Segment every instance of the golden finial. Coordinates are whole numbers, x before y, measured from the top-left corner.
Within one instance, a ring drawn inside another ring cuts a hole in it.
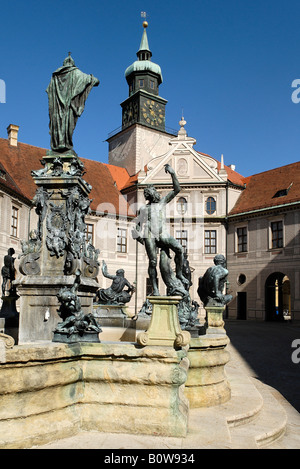
[[[147,13],[144,11],[141,12],[141,17],[146,19],[143,21],[143,27],[146,28],[148,27],[148,22],[146,21]]]

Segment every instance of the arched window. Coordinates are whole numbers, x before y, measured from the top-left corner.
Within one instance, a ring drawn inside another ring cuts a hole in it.
[[[186,213],[187,207],[187,201],[184,197],[180,197],[177,201],[177,212],[182,215]]]
[[[206,201],[206,212],[209,214],[213,214],[216,210],[216,200],[212,197],[208,197],[208,199]]]

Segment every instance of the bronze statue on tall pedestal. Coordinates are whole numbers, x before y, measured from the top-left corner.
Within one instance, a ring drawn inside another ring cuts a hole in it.
[[[152,296],[160,296],[157,281],[157,275],[158,253],[159,251],[159,267],[162,278],[167,288],[167,296],[177,296],[181,297],[178,306],[178,312],[181,328],[192,327],[198,323],[197,312],[197,304],[191,301],[189,293],[190,281],[184,274],[184,250],[180,242],[170,235],[167,228],[166,215],[166,206],[174,199],[181,189],[180,185],[174,170],[169,164],[165,164],[165,171],[171,175],[173,188],[166,196],[161,197],[154,186],[145,187],[144,194],[147,204],[142,206],[135,221],[136,226],[132,231],[133,238],[145,246],[149,262],[148,271],[150,279],[153,289]],[[175,254],[174,258],[175,264],[175,273],[170,264],[171,256],[171,251]]]
[[[69,341],[67,329],[74,330],[74,326],[82,328],[86,323],[86,318],[91,318],[93,307],[93,299],[99,286],[96,279],[99,271],[98,252],[87,238],[85,218],[89,213],[91,201],[88,196],[92,188],[83,178],[84,170],[83,164],[73,149],[73,133],[78,119],[84,110],[85,102],[92,88],[100,83],[93,75],[88,75],[80,71],[69,54],[62,66],[54,72],[47,90],[49,106],[49,128],[51,139],[51,148],[41,160],[42,168],[30,172],[37,186],[37,190],[33,202],[38,219],[37,229],[31,231],[30,239],[22,241],[22,252],[20,266],[20,275],[15,283],[20,297],[20,322],[19,335],[21,343],[32,342],[36,340],[51,340],[54,330],[56,333],[55,340]],[[82,310],[76,311],[76,315],[66,322],[57,326],[59,319],[56,306],[58,291],[71,291],[70,286],[73,282],[73,278],[80,269],[81,275],[77,294],[81,301]],[[88,340],[94,339],[98,341],[97,332],[87,334]],[[81,340],[83,335],[78,333],[76,337]],[[56,327],[62,327],[63,331],[56,331]],[[34,297],[34,302],[29,298]]]
[[[168,232],[166,224],[166,207],[175,197],[181,190],[176,174],[169,164],[165,164],[165,171],[171,175],[173,186],[173,190],[169,192],[166,196],[161,197],[154,186],[149,186],[145,188],[144,193],[145,198],[148,203],[140,208],[136,222],[136,227],[132,233],[134,238],[139,242],[145,246],[146,251],[149,261],[148,271],[153,289],[153,296],[160,296],[157,283],[157,248],[160,249],[160,270],[162,274],[164,282],[169,290],[168,295],[176,294],[180,293],[184,294],[184,285],[188,283],[187,279],[183,276],[183,270],[184,254],[182,245],[173,237]],[[175,252],[176,277],[172,275],[169,265],[170,254],[170,250]]]
[[[49,125],[51,140],[51,148],[53,152],[73,152],[73,142],[72,137],[78,119],[84,111],[85,102],[92,88],[99,85],[99,80],[92,75],[85,74],[76,67],[74,61],[69,53],[68,57],[63,61],[63,66],[57,69],[53,74],[47,90],[49,105],[49,116],[50,120]]]

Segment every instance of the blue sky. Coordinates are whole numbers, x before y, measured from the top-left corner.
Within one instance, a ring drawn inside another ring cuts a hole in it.
[[[300,77],[300,0],[200,0],[146,1],[55,0],[15,0],[1,5],[0,49],[1,53],[0,79],[6,84],[6,103],[0,103],[0,137],[6,138],[6,128],[11,123],[20,125],[19,140],[33,145],[49,148],[50,144],[47,95],[45,91],[50,81],[52,72],[60,66],[70,50],[79,69],[100,79],[100,86],[91,91],[83,114],[78,121],[74,134],[74,149],[81,156],[107,163],[108,147],[106,140],[109,133],[121,125],[121,102],[128,97],[128,88],[123,72],[136,58],[143,30],[141,11],[147,11],[149,25],[147,31],[153,61],[161,66],[163,77],[159,95],[168,100],[166,111],[166,125],[177,130],[183,108],[188,134],[197,140],[196,149],[219,159],[223,153],[225,164],[235,164],[238,172],[246,176],[300,160],[300,104],[292,102],[292,82]]]

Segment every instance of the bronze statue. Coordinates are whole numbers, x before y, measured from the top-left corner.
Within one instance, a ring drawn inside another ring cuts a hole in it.
[[[148,273],[152,284],[154,296],[159,296],[159,292],[157,282],[157,248],[161,249],[160,262],[160,269],[165,283],[175,293],[175,288],[167,284],[174,281],[170,276],[171,271],[169,267],[170,249],[175,253],[176,277],[175,282],[180,289],[189,283],[183,274],[183,248],[181,244],[168,233],[166,221],[166,206],[181,190],[176,174],[169,164],[165,164],[165,171],[171,175],[173,186],[173,190],[162,198],[153,185],[145,188],[144,195],[148,203],[140,208],[136,222],[136,226],[132,233],[133,237],[139,242],[145,246],[146,251],[149,261]]]
[[[38,221],[37,234],[39,239],[42,239],[42,230],[43,222],[45,218],[47,212],[49,199],[52,195],[54,191],[48,191],[46,190],[42,187],[38,187],[32,201],[32,205],[35,206],[35,210],[37,215],[39,216]]]
[[[205,307],[206,306],[224,306],[232,300],[232,295],[224,294],[224,290],[225,284],[227,280],[228,271],[226,267],[226,260],[224,256],[219,254],[214,257],[214,266],[208,268],[203,277],[199,278],[198,290],[197,291],[199,296]]]
[[[13,248],[9,248],[8,250],[8,254],[4,256],[4,264],[1,270],[1,274],[3,279],[2,286],[2,295],[5,296],[6,288],[8,280],[10,283],[9,292],[9,296],[11,295],[13,291],[13,287],[12,283],[15,278],[15,274],[16,270],[14,266],[15,257],[14,259],[13,255],[15,254],[15,250]]]
[[[189,292],[189,289],[192,285],[192,272],[194,269],[190,267],[189,260],[188,262],[188,257],[187,253],[184,253],[183,270],[183,274],[185,278],[186,278],[188,282],[185,286],[185,287]]]
[[[107,266],[105,262],[106,261],[102,261],[102,272],[105,277],[113,280],[112,284],[109,288],[105,289],[99,289],[96,294],[95,302],[99,304],[119,305],[123,305],[128,302],[129,302],[135,290],[133,285],[130,284],[128,280],[124,277],[124,273],[125,273],[123,269],[119,269],[116,271],[116,275],[110,275],[107,270]]]
[[[51,151],[60,153],[67,152],[73,153],[73,144],[72,137],[78,119],[84,110],[85,102],[92,88],[99,85],[99,80],[92,75],[85,74],[76,67],[74,61],[69,52],[69,56],[63,61],[63,66],[57,69],[53,74],[49,85],[46,91],[48,95],[49,109],[49,116],[50,120],[49,125],[51,140]]]
[[[78,288],[80,283],[80,277],[81,273],[78,269],[75,274],[75,280],[72,287],[65,286],[61,288],[57,295],[60,305],[58,313],[62,321],[58,323],[54,333],[53,342],[66,342],[74,340],[70,337],[75,334],[78,338],[78,340],[91,341],[99,342],[98,334],[103,331],[91,313],[86,314],[82,309],[80,301],[77,295]],[[92,340],[87,340],[89,334],[92,335]]]

